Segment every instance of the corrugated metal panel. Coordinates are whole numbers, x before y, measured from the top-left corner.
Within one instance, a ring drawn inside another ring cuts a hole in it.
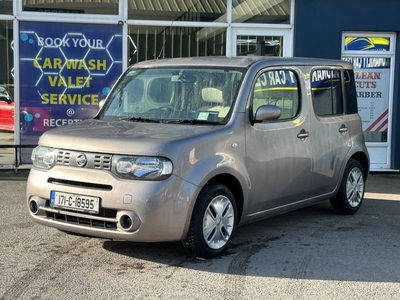
[[[139,10],[173,12],[215,13],[226,14],[226,0],[209,0],[205,1],[193,0],[128,0],[129,9],[134,10]],[[233,0],[233,14],[252,15],[290,15],[290,6],[288,1],[282,0]],[[82,3],[95,5],[96,4],[115,4],[122,0],[66,0],[62,1],[58,0],[23,0],[23,5],[30,6],[52,4],[62,8],[63,3]]]

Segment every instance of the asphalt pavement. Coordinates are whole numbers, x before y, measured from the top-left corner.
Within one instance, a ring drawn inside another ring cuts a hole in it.
[[[371,173],[367,181],[364,203],[358,212],[352,216],[335,215],[327,201],[303,209],[243,226],[239,228],[230,248],[223,256],[210,260],[199,260],[187,254],[180,243],[135,243],[73,235],[34,223],[29,215],[25,199],[26,178],[30,170],[0,170],[0,262],[0,299],[157,299],[292,300],[363,300],[400,300],[400,173]]]

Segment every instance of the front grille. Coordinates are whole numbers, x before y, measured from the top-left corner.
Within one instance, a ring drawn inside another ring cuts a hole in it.
[[[111,170],[112,155],[106,154],[97,153],[93,153],[87,152],[89,153],[74,151],[58,150],[57,159],[57,165],[86,168],[95,169],[107,170]],[[78,165],[77,158],[81,159],[83,154],[86,158],[87,162],[83,165]]]
[[[60,165],[69,165],[70,157],[70,152],[66,151],[59,150],[57,157],[57,164]]]
[[[101,184],[86,182],[59,179],[50,177],[47,181],[52,184],[56,184],[60,185],[77,187],[91,189],[109,191],[113,190],[111,185]]]
[[[106,155],[96,154],[94,157],[94,168],[99,169],[101,169],[110,170],[111,166],[111,160],[112,156],[110,155]]]
[[[71,216],[58,213],[55,213],[47,212],[46,217],[51,218],[55,221],[67,223],[71,223],[76,225],[92,227],[106,229],[110,229],[114,230],[117,229],[117,220],[113,221],[95,220],[85,217]]]
[[[64,210],[56,209],[47,206],[41,208],[46,211],[46,217],[56,222],[68,223],[81,226],[88,227],[99,228],[109,230],[117,230],[117,221],[116,217],[117,211],[108,209],[101,209],[99,215],[93,215]]]

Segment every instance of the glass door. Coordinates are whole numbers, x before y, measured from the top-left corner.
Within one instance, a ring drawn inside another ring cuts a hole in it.
[[[253,29],[235,29],[233,31],[232,56],[292,56],[290,37],[290,30],[285,30]]]
[[[355,72],[355,77],[358,101],[358,111],[362,119],[362,124],[363,132],[370,157],[370,170],[375,171],[391,170],[391,146],[392,124],[392,115],[394,82],[395,34],[385,33],[359,32],[345,32],[342,36],[342,59],[353,63]]]

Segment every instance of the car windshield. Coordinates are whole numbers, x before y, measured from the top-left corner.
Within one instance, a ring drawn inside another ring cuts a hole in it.
[[[208,68],[204,67],[188,68],[170,68],[136,69],[128,70],[117,84],[107,99],[99,115],[100,120],[119,120],[141,122],[204,124],[225,124],[228,120],[235,101],[236,94],[244,71],[240,69],[224,68]]]

